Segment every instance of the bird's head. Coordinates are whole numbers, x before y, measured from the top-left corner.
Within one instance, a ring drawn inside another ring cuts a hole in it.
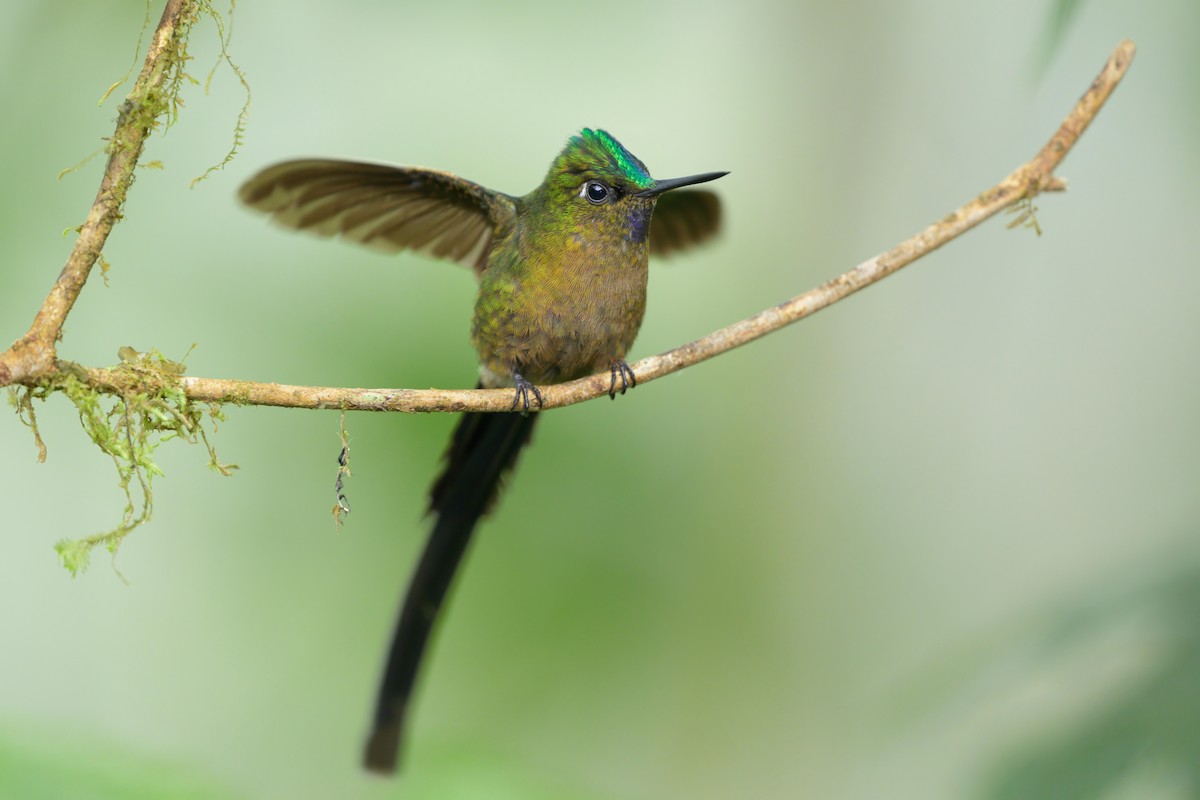
[[[535,193],[540,201],[553,210],[553,215],[570,221],[573,226],[601,225],[605,227],[619,225],[627,237],[634,241],[645,241],[655,203],[660,195],[672,189],[713,180],[728,173],[714,172],[667,180],[654,180],[643,163],[605,130],[584,128],[578,135],[572,137],[552,164],[544,182]]]

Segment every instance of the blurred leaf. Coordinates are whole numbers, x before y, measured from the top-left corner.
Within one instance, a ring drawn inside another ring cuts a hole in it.
[[[1064,613],[1037,644],[1043,658],[1096,636],[1129,614],[1149,612],[1151,619],[1161,625],[1164,646],[1158,649],[1151,666],[1115,696],[1060,733],[1030,742],[996,771],[986,796],[998,800],[1017,798],[1026,800],[1098,797],[1118,790],[1149,770],[1169,773],[1184,797],[1200,797],[1200,627],[1200,563],[1189,561],[1172,565],[1160,575],[1115,593],[1105,586],[1097,596]]]
[[[1035,54],[1035,74],[1038,79],[1044,76],[1047,68],[1063,41],[1066,31],[1074,19],[1084,0],[1058,0],[1050,3],[1047,17],[1038,51]]]
[[[442,749],[435,748],[425,753],[426,761],[421,770],[403,777],[403,796],[415,800],[473,800],[478,797],[493,800],[602,800],[603,796],[594,791],[568,787],[546,775],[530,769],[519,759],[481,755],[481,748],[465,747]]]
[[[57,800],[61,798],[87,798],[91,800],[129,800],[169,798],[173,800],[199,800],[239,798],[243,795],[215,787],[211,781],[169,763],[151,760],[135,753],[114,751],[109,743],[76,742],[65,747],[61,737],[49,737],[45,734],[31,735],[25,731],[19,736],[10,733],[0,734],[0,797],[24,800]]]

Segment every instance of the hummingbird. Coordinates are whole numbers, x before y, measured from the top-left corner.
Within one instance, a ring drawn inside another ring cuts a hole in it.
[[[610,398],[636,385],[636,376],[625,359],[641,325],[646,305],[649,255],[667,255],[711,239],[720,226],[720,202],[711,191],[681,188],[722,178],[724,171],[656,181],[638,158],[604,130],[583,128],[554,159],[541,185],[523,196],[508,195],[440,170],[328,159],[290,160],[264,169],[240,187],[240,200],[286,227],[344,239],[390,253],[413,251],[468,266],[480,282],[470,332],[479,362],[478,388],[513,388],[512,413],[465,413],[457,424],[428,499],[434,525],[407,588],[386,661],[363,763],[368,770],[394,773],[411,698],[431,630],[478,521],[489,511],[504,479],[531,438],[543,397],[537,387],[608,372]]]

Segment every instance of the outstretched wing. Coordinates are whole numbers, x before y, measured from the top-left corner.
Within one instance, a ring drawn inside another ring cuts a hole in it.
[[[238,197],[251,208],[264,212],[281,225],[330,237],[337,236],[389,253],[410,250],[461,263],[482,273],[495,234],[509,224],[515,212],[511,198],[443,171],[357,162],[312,159],[285,162],[266,168],[241,186]]]
[[[702,190],[677,190],[664,193],[659,197],[652,216],[649,237],[651,255],[666,256],[702,243],[716,235],[721,225],[721,207],[719,199],[713,192]]]

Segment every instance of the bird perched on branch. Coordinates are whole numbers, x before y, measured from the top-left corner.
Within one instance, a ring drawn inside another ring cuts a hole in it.
[[[712,192],[679,188],[716,179],[728,173],[713,172],[669,180],[653,180],[644,164],[605,131],[584,129],[556,156],[542,184],[522,198],[494,191],[449,173],[427,169],[321,159],[289,161],[264,169],[240,188],[241,201],[286,226],[343,238],[389,252],[411,250],[463,264],[475,270],[480,284],[470,334],[479,358],[479,386],[514,389],[512,413],[465,413],[458,423],[429,497],[434,526],[406,593],[388,656],[364,760],[368,770],[394,772],[411,694],[429,635],[475,525],[494,500],[501,481],[531,437],[542,398],[537,387],[608,371],[611,397],[637,384],[625,357],[641,325],[645,308],[649,255],[664,255],[710,239],[720,225],[720,203]]]

